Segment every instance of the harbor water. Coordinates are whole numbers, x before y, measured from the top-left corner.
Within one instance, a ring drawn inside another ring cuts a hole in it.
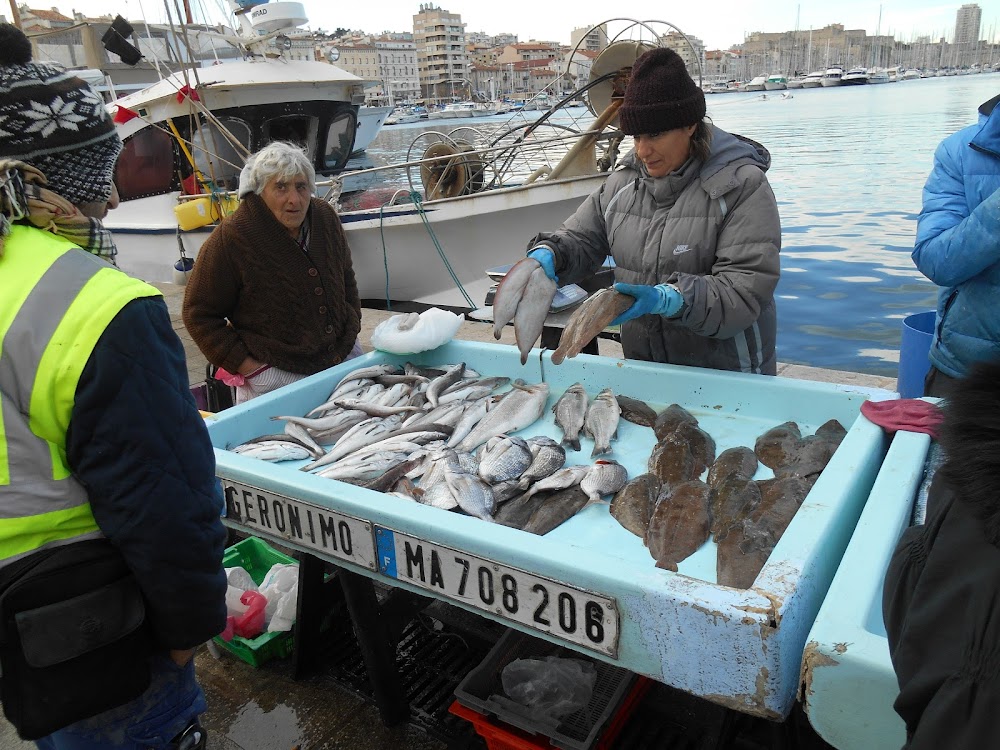
[[[778,357],[781,362],[889,376],[896,376],[903,318],[935,307],[936,287],[918,272],[911,260],[923,185],[932,166],[935,147],[947,134],[976,121],[978,105],[1000,92],[1000,76],[996,73],[911,80],[891,84],[793,90],[787,98],[779,92],[707,95],[708,115],[719,127],[754,139],[767,147],[773,160],[768,176],[778,201],[783,235],[781,278],[778,287]],[[380,165],[419,158],[432,130],[471,141],[470,127],[489,136],[505,128],[509,115],[484,118],[428,121],[384,127],[358,166]],[[383,178],[402,189],[411,188],[402,170]],[[537,118],[541,113],[530,112],[523,117]]]

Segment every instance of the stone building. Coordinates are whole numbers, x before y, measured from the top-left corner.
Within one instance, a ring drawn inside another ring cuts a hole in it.
[[[419,13],[413,16],[413,33],[422,98],[434,101],[442,100],[467,99],[471,97],[471,89],[464,27],[460,14],[452,13],[431,4],[421,4]]]

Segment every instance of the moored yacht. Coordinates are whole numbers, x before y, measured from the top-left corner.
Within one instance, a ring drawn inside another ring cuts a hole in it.
[[[886,70],[877,68],[870,71],[868,77],[868,83],[873,85],[876,84],[890,83],[890,76]]]
[[[863,85],[869,83],[869,74],[867,68],[852,68],[842,75],[841,82],[842,85]]]
[[[787,79],[783,74],[775,73],[768,76],[765,81],[765,88],[767,91],[778,90],[783,90],[787,88]]]
[[[807,76],[801,75],[796,75],[789,78],[786,82],[786,87],[789,89],[796,89],[803,88],[806,80]]]
[[[757,76],[752,78],[750,82],[745,85],[744,91],[751,92],[764,91],[767,78],[766,76]]]
[[[817,88],[821,86],[824,75],[824,71],[815,71],[810,73],[803,79],[802,88]]]
[[[826,70],[821,80],[821,85],[824,87],[831,87],[841,85],[843,76],[843,69],[838,66],[833,66]]]

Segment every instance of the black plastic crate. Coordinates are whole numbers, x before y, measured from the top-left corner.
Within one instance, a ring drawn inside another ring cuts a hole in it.
[[[586,750],[594,745],[637,677],[633,672],[591,658],[567,648],[538,639],[518,631],[509,630],[493,648],[479,666],[471,670],[455,691],[455,698],[463,705],[530,733],[545,735],[553,746],[567,750]],[[503,670],[509,663],[522,658],[544,658],[550,656],[579,659],[591,662],[597,670],[597,678],[588,706],[559,720],[541,721],[529,714],[529,709],[511,700],[504,695],[501,676]]]

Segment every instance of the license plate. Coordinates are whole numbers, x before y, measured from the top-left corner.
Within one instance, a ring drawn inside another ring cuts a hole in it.
[[[312,549],[326,556],[346,561],[371,570],[376,570],[376,558],[371,523],[298,500],[250,486],[223,479],[221,481],[226,501],[227,521],[245,528],[264,537],[272,537]]]
[[[508,620],[539,630],[564,641],[617,658],[619,633],[618,610],[614,599],[591,592],[392,530],[376,526],[375,533],[380,573]]]

